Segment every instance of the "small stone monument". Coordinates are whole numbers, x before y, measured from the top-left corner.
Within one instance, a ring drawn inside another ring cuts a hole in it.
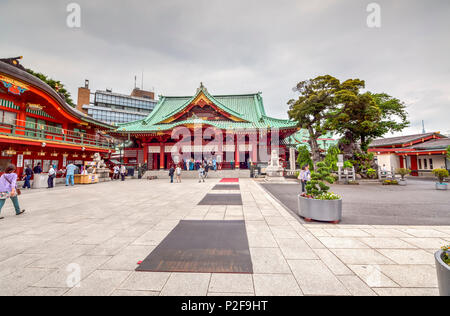
[[[273,150],[271,156],[271,160],[270,158],[269,164],[266,170],[266,181],[271,182],[284,182],[286,181],[284,177],[284,169],[281,165],[280,163],[280,159],[276,150]]]
[[[100,182],[110,181],[111,180],[110,175],[110,171],[107,167],[104,161],[99,153],[95,153],[94,155],[95,171],[98,177]]]

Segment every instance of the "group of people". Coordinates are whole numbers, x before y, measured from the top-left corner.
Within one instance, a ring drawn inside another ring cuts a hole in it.
[[[200,163],[196,169],[198,171],[199,179],[199,183],[201,182],[205,182],[205,178],[207,178],[209,170],[211,170],[213,165],[208,164],[210,163],[205,162],[204,163]],[[174,177],[176,177],[176,181],[177,183],[181,183],[181,179],[182,169],[180,164],[176,165],[171,165],[170,169],[169,170],[169,174],[170,182],[174,184]],[[212,169],[215,170],[217,169]]]
[[[121,165],[120,167],[117,165],[115,165],[113,169],[113,176],[112,180],[119,180],[119,176],[121,179],[121,181],[125,181],[125,178],[128,172],[127,167],[126,169],[125,165]]]
[[[31,189],[31,180],[34,175],[44,173],[40,163],[38,163],[33,169],[28,164],[24,171],[24,175],[22,179],[24,183],[22,187],[24,189]],[[74,186],[74,176],[77,169],[78,171],[78,167],[72,163],[68,164],[65,170],[61,170],[61,173],[65,174],[66,179],[65,182],[66,186]],[[57,175],[57,171],[53,165],[50,165],[48,172],[48,176],[47,183],[49,189],[54,188],[54,181]]]
[[[208,160],[204,159],[203,161],[199,160],[189,159],[190,158],[181,161],[181,165],[181,167],[179,163],[180,168],[182,167],[183,170],[188,171],[192,171],[196,170],[198,171],[201,167],[205,167],[208,166],[208,169],[211,170],[217,171],[219,166],[216,159],[214,158]]]

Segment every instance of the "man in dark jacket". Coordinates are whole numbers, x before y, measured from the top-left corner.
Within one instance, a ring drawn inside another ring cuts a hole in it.
[[[175,170],[174,166],[172,165],[169,170],[169,176],[171,180],[171,183],[173,183],[173,181]]]
[[[33,173],[33,171],[29,165],[28,164],[25,170],[25,174],[24,181],[25,181],[23,187],[25,189],[31,189],[31,185],[30,181],[32,177]]]
[[[41,163],[38,163],[37,166],[35,166],[33,170],[34,174],[41,174],[42,172],[42,170]]]

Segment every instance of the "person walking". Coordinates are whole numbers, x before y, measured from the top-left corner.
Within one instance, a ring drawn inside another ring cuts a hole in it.
[[[199,176],[199,183],[203,182],[201,181],[205,182],[205,170],[201,164],[198,170]]]
[[[236,169],[235,168],[235,164],[234,160],[232,160],[230,161],[231,169],[232,170]]]
[[[209,164],[205,164],[205,168],[204,166],[205,172],[205,178],[208,178],[208,173],[210,168]]]
[[[214,171],[217,171],[217,160],[214,158],[212,161],[212,163]]]
[[[175,172],[175,168],[172,166],[174,165],[172,165],[169,170],[170,183],[173,183],[174,174]]]
[[[26,211],[20,209],[19,201],[18,196],[21,192],[16,188],[17,180],[17,174],[15,173],[16,169],[15,165],[10,164],[6,169],[4,174],[0,178],[0,213],[6,201],[9,197],[11,199],[15,209],[16,215],[21,215]],[[4,217],[0,217],[0,220],[5,218]]]
[[[113,169],[113,180],[119,180],[120,167],[117,165],[115,165]]]
[[[306,186],[311,177],[311,174],[309,169],[309,165],[307,165],[303,167],[301,173],[300,173],[302,185],[302,193],[305,193],[306,191]]]
[[[56,177],[56,172],[53,165],[50,165],[50,168],[48,172],[48,187],[49,189],[54,187],[54,180]]]
[[[127,174],[127,170],[125,166],[126,165],[121,165],[120,169],[121,181],[125,181],[125,177]]]
[[[26,170],[25,168],[24,184],[22,188],[25,189],[31,189],[31,181],[30,183],[33,173],[33,171],[29,164],[28,166],[27,164]]]
[[[181,176],[182,168],[179,166],[178,165],[175,171],[176,173],[176,177],[177,183],[181,183]]]
[[[68,185],[74,186],[74,180],[75,170],[78,168],[72,163],[70,163],[66,168],[66,186],[70,186]]]

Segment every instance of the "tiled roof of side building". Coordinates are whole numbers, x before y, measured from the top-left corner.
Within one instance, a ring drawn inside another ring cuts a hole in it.
[[[223,95],[213,96],[202,85],[194,96],[184,96],[180,97],[166,96],[161,96],[157,105],[150,115],[146,119],[124,124],[120,124],[117,131],[130,132],[158,131],[169,130],[177,126],[188,124],[206,124],[220,128],[227,129],[256,128],[296,128],[297,125],[295,121],[275,119],[267,116],[264,108],[261,93],[238,95]],[[187,120],[174,123],[161,123],[182,111],[192,103],[202,92],[215,106],[229,114],[243,121],[240,122],[224,121]]]
[[[438,133],[431,133],[419,134],[403,136],[379,139],[372,141],[372,142],[369,147],[377,147],[390,146],[406,144],[419,140],[423,138],[427,138],[431,136],[435,135],[438,137],[446,137]]]
[[[450,147],[450,138],[444,137],[446,138],[437,139],[428,141],[424,143],[418,144],[411,147],[417,150],[431,150],[435,149],[438,150],[442,149],[445,150],[449,145]]]

